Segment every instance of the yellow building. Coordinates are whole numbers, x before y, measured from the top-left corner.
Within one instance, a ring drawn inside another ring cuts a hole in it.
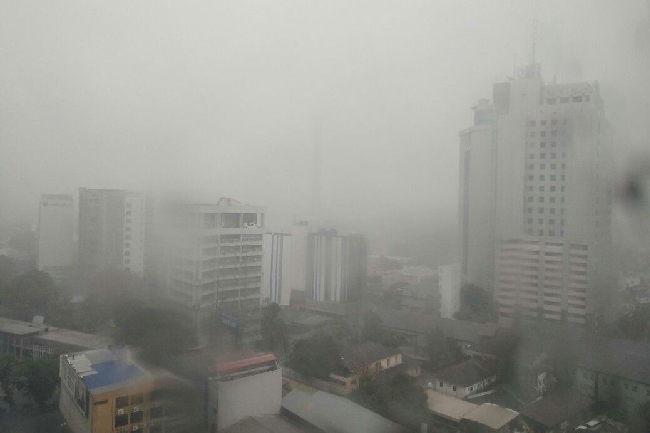
[[[167,424],[178,422],[178,411],[174,410],[176,392],[182,392],[177,378],[167,373],[149,371],[130,359],[126,350],[99,349],[83,352],[61,355],[59,375],[61,379],[59,408],[71,430],[75,433],[121,433],[137,431],[148,433],[163,433]]]
[[[403,373],[415,377],[420,375],[420,366],[409,358],[407,363],[401,351],[397,349],[388,348],[373,342],[368,342],[350,348],[343,353],[340,364],[336,370],[330,373],[329,377],[330,391],[342,395],[347,395],[361,386],[365,380],[372,381],[389,373]]]

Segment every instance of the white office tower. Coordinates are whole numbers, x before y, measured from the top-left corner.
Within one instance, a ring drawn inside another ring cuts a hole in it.
[[[241,345],[249,345],[259,338],[259,326],[261,302],[264,218],[265,211],[263,207],[249,206],[229,198],[221,198],[217,204],[190,204],[176,217],[170,273],[169,292],[170,298],[190,311],[200,329],[217,315],[222,323],[235,333]]]
[[[292,238],[291,234],[285,233],[264,233],[264,241],[262,298],[270,302],[285,306],[289,305],[291,289],[292,255]]]
[[[44,194],[40,197],[39,208],[38,239],[38,269],[46,272],[59,284],[65,284],[69,281],[71,270],[75,260],[74,241],[74,204],[72,195]]]
[[[307,273],[307,298],[314,301],[340,302],[359,301],[366,284],[367,260],[367,243],[365,237],[358,235],[338,235],[335,230],[320,230],[309,235]]]
[[[443,318],[452,318],[455,313],[459,311],[460,307],[461,273],[459,264],[451,264],[449,265],[442,265],[438,267],[438,273],[440,300],[440,316]]]
[[[517,317],[584,324],[608,317],[607,308],[610,290],[612,177],[611,136],[609,125],[604,116],[598,84],[544,84],[539,73],[539,64],[520,68],[517,79],[494,85],[493,104],[483,100],[474,108],[474,125],[460,133],[460,201],[461,269],[468,282],[493,291],[500,323],[509,324]]]
[[[147,247],[150,221],[150,200],[145,192],[105,189],[95,189],[79,188],[79,263],[81,271],[88,274],[106,269],[120,269],[142,277],[145,271],[145,251]]]
[[[308,249],[309,235],[311,228],[307,221],[299,221],[291,226],[290,231],[292,239],[292,258],[291,262],[290,285],[291,290],[305,291],[307,283],[307,265]]]

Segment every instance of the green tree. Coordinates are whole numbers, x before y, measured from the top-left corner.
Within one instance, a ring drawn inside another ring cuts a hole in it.
[[[324,380],[328,380],[329,374],[339,365],[341,357],[341,350],[336,340],[330,335],[323,333],[319,333],[307,339],[300,340],[294,343],[293,350],[289,359],[289,366],[298,372],[309,377],[315,377]]]
[[[630,431],[633,433],[646,433],[650,431],[650,402],[646,402],[638,406],[634,412],[634,416],[629,420]]]
[[[428,360],[424,366],[430,371],[434,371],[443,366],[454,362],[460,359],[462,355],[457,345],[447,339],[442,331],[438,328],[434,328],[427,336],[427,354]]]
[[[12,260],[8,256],[4,255],[0,255],[0,289],[1,291],[3,286],[14,276],[13,265]]]
[[[405,343],[405,336],[384,329],[382,320],[375,313],[369,312],[364,317],[362,335],[362,339],[366,341],[372,341],[388,347],[396,348]]]
[[[288,339],[287,336],[287,327],[285,323],[279,316],[280,308],[277,303],[272,303],[262,309],[261,322],[261,331],[262,341],[266,349],[271,350],[282,349],[286,353]]]
[[[480,287],[468,284],[461,287],[460,300],[460,310],[454,314],[454,318],[458,319],[480,323],[493,322],[496,320],[496,312],[493,300],[488,292]]]
[[[56,287],[52,279],[46,272],[38,271],[29,271],[13,278],[5,285],[0,295],[0,302],[3,308],[3,313],[15,319],[30,320],[37,313],[46,313],[48,309],[61,295],[60,289]]]
[[[131,304],[142,305],[147,296],[141,279],[128,273],[118,270],[108,270],[95,275],[89,285],[89,291],[86,299],[80,307],[75,320],[78,328],[88,332],[93,332],[105,327],[120,314],[125,315],[124,307],[128,312]]]
[[[4,400],[12,406],[14,402],[13,396],[16,383],[16,370],[17,364],[16,360],[12,355],[6,354],[2,354],[0,357],[0,385],[5,395]]]
[[[35,232],[29,231],[23,231],[15,234],[9,239],[8,244],[11,248],[23,254],[31,254],[35,253],[37,245],[37,238]]]
[[[182,350],[196,346],[195,334],[182,313],[171,306],[163,304],[152,306],[140,302],[127,299],[120,303],[115,316],[115,343],[126,345],[138,349],[139,355],[144,361],[157,365],[165,365],[171,356],[178,354]]]
[[[42,408],[50,399],[53,395],[59,381],[58,375],[59,361],[57,357],[46,357],[27,361],[17,365],[17,375],[16,388],[22,391]]]
[[[419,428],[421,422],[428,422],[429,414],[427,400],[427,395],[423,388],[417,384],[416,379],[400,373],[383,382],[369,382],[349,395],[351,400],[397,423],[413,428]]]

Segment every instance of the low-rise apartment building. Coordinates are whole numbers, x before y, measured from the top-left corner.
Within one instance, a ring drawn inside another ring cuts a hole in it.
[[[468,359],[453,365],[439,369],[433,373],[434,379],[434,391],[458,398],[464,398],[470,395],[481,391],[497,381],[496,369],[493,365],[476,359]]]
[[[403,362],[403,355],[400,350],[388,348],[373,342],[370,342],[349,348],[341,357],[341,363],[338,369],[329,375],[330,385],[330,389],[334,392],[343,395],[347,395],[359,387],[364,380],[373,380],[386,370],[400,366]]]
[[[19,361],[30,358],[40,358],[50,355],[56,355],[73,351],[104,348],[112,344],[112,338],[98,335],[85,333],[62,328],[51,327],[44,325],[4,318],[0,318],[0,353],[12,354]]]
[[[599,339],[592,341],[580,341],[572,343],[572,360],[575,385],[582,394],[599,401],[617,401],[626,409],[633,410],[644,403],[650,402],[650,344],[612,339]]]
[[[172,375],[162,372],[151,372],[130,359],[128,351],[124,349],[101,349],[61,355],[59,374],[61,380],[59,408],[70,430],[74,433],[123,433],[137,431],[148,433],[163,433],[166,427],[177,426],[182,422],[179,407],[188,402],[185,396],[177,397],[176,392],[182,392],[181,382]]]

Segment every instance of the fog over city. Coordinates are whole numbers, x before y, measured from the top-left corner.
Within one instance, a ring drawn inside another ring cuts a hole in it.
[[[347,1],[279,1],[175,2],[147,1],[79,2],[5,1],[0,4],[0,97],[1,213],[3,220],[35,219],[37,196],[44,192],[73,193],[80,185],[95,188],[163,189],[190,196],[192,200],[210,202],[224,196],[269,206],[269,217],[285,224],[309,211],[315,129],[322,127],[322,209],[324,219],[414,216],[424,221],[439,220],[452,229],[457,211],[458,132],[471,121],[471,107],[481,97],[490,97],[492,83],[512,77],[514,65],[530,63],[534,31],[536,43],[535,55],[545,80],[600,82],[609,118],[617,125],[616,141],[617,157],[626,164],[629,150],[645,148],[650,90],[646,80],[650,56],[649,3],[641,1],[472,1],[450,2]]]
[[[646,433],[650,431],[650,0],[0,0],[0,432],[101,433]]]

